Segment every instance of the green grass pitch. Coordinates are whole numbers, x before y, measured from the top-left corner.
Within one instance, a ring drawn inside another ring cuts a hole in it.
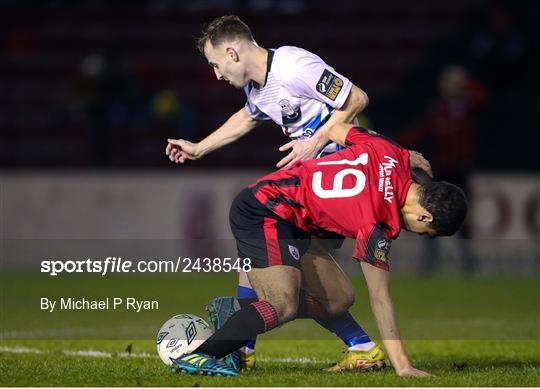
[[[383,372],[330,374],[323,371],[339,354],[340,344],[336,341],[313,340],[309,341],[283,340],[264,340],[258,345],[259,361],[256,369],[234,378],[188,376],[170,373],[169,369],[154,355],[155,349],[152,341],[133,341],[133,357],[114,354],[124,352],[126,341],[60,341],[4,342],[4,346],[28,347],[31,351],[44,350],[44,354],[1,352],[0,385],[5,386],[218,386],[536,386],[540,385],[539,342],[532,341],[408,341],[407,346],[417,366],[433,373],[435,377],[424,379],[400,378],[389,367]],[[65,355],[68,350],[81,350],[108,351],[107,356]],[[143,351],[151,355],[145,356]]]
[[[258,364],[256,369],[235,378],[187,376],[173,373],[159,360],[155,351],[154,337],[161,324],[175,313],[192,313],[205,317],[202,307],[212,296],[231,294],[234,288],[234,277],[147,277],[123,279],[88,277],[66,277],[53,279],[26,275],[0,276],[1,294],[0,386],[540,386],[540,287],[537,278],[421,278],[395,277],[391,288],[407,349],[416,367],[432,372],[434,377],[426,379],[399,378],[390,367],[381,372],[332,374],[322,371],[339,357],[344,347],[310,320],[298,320],[260,338],[257,346]],[[40,312],[38,301],[43,294],[49,297],[70,296],[100,297],[117,295],[160,299],[160,310],[144,312]],[[369,333],[377,334],[371,315],[362,281],[355,277],[358,292],[357,301],[352,311]],[[131,355],[125,352],[127,345],[131,345]]]

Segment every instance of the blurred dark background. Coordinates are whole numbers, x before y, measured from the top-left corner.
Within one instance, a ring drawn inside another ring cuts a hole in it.
[[[251,28],[257,43],[268,48],[294,44],[316,53],[369,94],[370,104],[361,120],[369,127],[394,136],[406,146],[423,152],[446,178],[472,169],[537,171],[540,164],[536,144],[540,122],[539,4],[535,1],[493,1],[471,0],[435,1],[343,1],[339,2],[290,0],[276,1],[166,1],[30,1],[0,0],[0,164],[7,169],[64,168],[120,168],[173,167],[164,153],[167,138],[185,138],[196,142],[215,129],[246,102],[243,92],[217,80],[192,41],[205,23],[225,13],[237,13]],[[189,165],[193,168],[254,167],[270,170],[281,157],[276,148],[288,141],[276,124],[266,123],[240,141]]]

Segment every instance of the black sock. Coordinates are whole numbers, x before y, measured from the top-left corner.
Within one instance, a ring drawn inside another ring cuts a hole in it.
[[[277,315],[275,310],[271,304],[266,301],[258,301],[247,306],[241,309],[228,319],[224,326],[217,331],[200,346],[197,348],[196,352],[204,353],[219,359],[235,351],[246,343],[249,339],[253,339],[258,335],[276,327],[278,323]]]
[[[237,298],[237,302],[238,301],[241,308],[243,308],[249,305],[254,302],[258,301],[258,299],[256,298]]]
[[[237,298],[238,301],[241,308],[243,308],[254,302],[258,301],[257,297],[252,297],[248,298]],[[250,339],[245,343],[240,347],[249,347],[250,349],[254,349],[255,347],[256,339],[255,337],[251,339]]]

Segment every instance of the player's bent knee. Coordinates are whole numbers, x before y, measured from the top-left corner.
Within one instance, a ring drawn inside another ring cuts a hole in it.
[[[295,302],[294,297],[280,296],[276,296],[266,299],[274,308],[278,317],[278,322],[281,324],[294,320],[296,318],[298,309],[298,303],[297,298]]]
[[[301,280],[300,270],[289,266],[274,266],[266,268],[254,268],[248,274],[248,279],[256,292],[259,300],[264,300],[270,303],[276,312],[280,324],[293,320],[296,316],[298,308],[298,299]]]
[[[329,301],[325,307],[325,308],[330,316],[337,316],[342,314],[346,312],[353,305],[355,301],[355,297],[354,290],[345,290],[340,296],[336,296],[333,300]]]
[[[291,321],[295,319],[297,315],[298,305],[293,306],[289,305],[284,305],[286,306],[282,306],[278,314],[278,319],[280,324],[285,323]]]

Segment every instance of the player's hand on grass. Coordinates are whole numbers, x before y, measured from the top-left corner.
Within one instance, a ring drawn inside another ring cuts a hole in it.
[[[280,168],[291,165],[298,161],[302,161],[311,159],[315,158],[318,150],[316,142],[312,139],[308,139],[304,140],[294,140],[289,142],[285,144],[278,149],[281,151],[286,151],[292,149],[289,154],[278,162],[276,166]]]
[[[419,168],[426,172],[433,179],[433,175],[431,166],[429,162],[424,158],[422,154],[418,152],[413,150],[409,150],[410,158],[410,164],[411,170],[415,168]]]
[[[399,376],[404,377],[431,377],[432,375],[424,371],[415,368],[411,366],[410,367],[404,368],[400,370],[396,370],[396,374]]]
[[[198,144],[193,143],[182,139],[169,139],[165,150],[166,154],[172,162],[179,163],[183,163],[187,160],[195,160],[200,158],[198,150]]]

